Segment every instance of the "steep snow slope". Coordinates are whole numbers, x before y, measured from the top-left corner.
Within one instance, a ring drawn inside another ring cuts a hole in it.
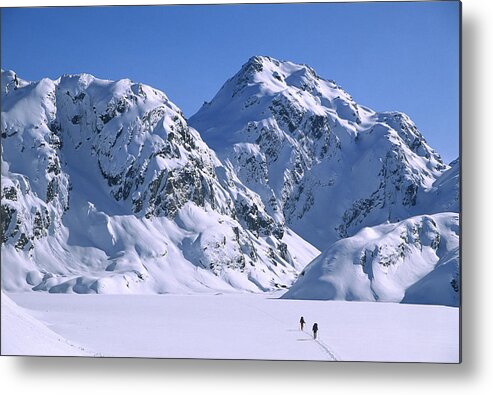
[[[428,144],[409,117],[399,112],[376,112],[355,103],[351,96],[334,82],[320,77],[309,66],[257,56],[250,59],[237,74],[225,83],[210,103],[206,103],[188,122],[197,129],[226,165],[235,170],[242,181],[261,196],[268,213],[279,223],[286,223],[301,236],[319,248],[325,247],[338,239],[353,235],[364,226],[372,226],[388,221],[395,222],[410,216],[429,212],[424,195],[448,167]]]
[[[459,215],[455,213],[443,213],[413,217],[397,223],[387,224],[362,229],[356,235],[336,242],[305,268],[297,281],[283,297],[297,299],[353,300],[431,304],[458,306],[460,282],[459,277]]]
[[[189,127],[180,110],[162,93],[150,87],[127,80],[115,81],[100,80],[90,75],[66,75],[54,81],[47,79],[36,82],[23,81],[10,71],[2,72],[2,252],[2,284],[7,291],[28,289],[79,293],[224,291],[241,290],[257,291],[289,286],[301,268],[317,255],[317,250],[268,214],[259,196],[244,186],[231,169],[224,167],[195,130]]]

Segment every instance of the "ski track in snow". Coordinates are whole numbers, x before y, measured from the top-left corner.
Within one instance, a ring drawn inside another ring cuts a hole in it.
[[[315,341],[324,351],[330,358],[330,360],[334,361],[338,361],[338,360],[334,354],[326,344],[317,339],[315,339]]]
[[[338,361],[337,357],[335,355],[327,345],[320,341],[320,339],[313,339],[323,351],[325,354],[329,356],[328,360],[331,361]],[[260,312],[274,320],[280,323],[287,328],[289,328],[289,324],[279,319],[273,315],[267,312],[266,311],[255,306],[248,305],[244,303],[241,302],[242,305],[249,308],[254,309]],[[310,339],[312,339],[311,335],[307,332],[304,329],[303,331],[299,330],[299,332],[306,334],[309,338]]]
[[[33,293],[7,294],[12,300],[12,309],[30,314],[29,322],[35,321],[54,337],[58,346],[61,339],[79,347],[59,350],[44,339],[42,331],[15,330],[8,333],[2,330],[2,345],[9,344],[12,352],[34,355],[67,355],[88,353],[108,357],[231,359],[278,360],[350,361],[421,362],[456,363],[459,359],[459,342],[458,309],[449,307],[362,302],[282,300],[278,293],[267,295],[239,294],[204,295],[80,295]],[[302,314],[309,325],[317,321],[321,330],[315,340],[308,325],[302,332],[297,321]],[[2,309],[2,323],[7,318],[11,326],[18,327],[15,316]]]
[[[324,352],[326,354],[329,356],[329,361],[339,361],[338,359],[332,350],[324,343],[319,339],[313,339],[315,343],[317,343]],[[301,330],[299,331],[305,334],[311,339],[313,338],[312,335],[304,330],[302,332]]]

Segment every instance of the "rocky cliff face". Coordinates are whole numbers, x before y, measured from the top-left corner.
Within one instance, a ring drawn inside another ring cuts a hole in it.
[[[60,226],[62,216],[69,207],[70,180],[61,168],[60,150],[63,144],[56,129],[49,129],[56,117],[54,83],[48,80],[43,80],[34,86],[16,78],[14,72],[2,72],[2,122],[1,126],[2,146],[2,188],[1,192],[2,242],[13,245],[17,251],[27,251],[31,254],[36,241],[56,232]]]

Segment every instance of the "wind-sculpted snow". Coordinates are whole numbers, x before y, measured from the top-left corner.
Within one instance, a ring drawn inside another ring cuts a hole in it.
[[[364,226],[372,226],[387,221],[395,222],[412,215],[429,213],[426,199],[420,200],[447,167],[436,152],[430,148],[416,126],[405,114],[398,112],[376,112],[359,105],[335,82],[321,78],[309,66],[257,56],[250,59],[235,76],[226,82],[210,103],[206,103],[190,120],[190,124],[197,129],[224,162],[231,166],[245,184],[261,196],[268,212],[278,222],[287,224],[304,238],[319,248],[325,247],[335,240],[353,235]]]
[[[85,293],[230,291],[239,290],[260,291],[289,286],[299,271],[319,252],[267,213],[260,197],[243,185],[232,169],[224,166],[202,140],[197,131],[189,127],[181,111],[162,93],[150,87],[127,80],[113,81],[101,80],[87,74],[63,76],[55,81],[44,79],[38,82],[23,81],[10,71],[2,72],[2,203],[1,208],[2,236],[2,283],[6,290],[27,289]]]
[[[455,213],[442,213],[438,214],[413,217],[397,223],[381,225],[363,229],[353,236],[336,242],[305,268],[297,281],[283,297],[290,299],[311,299],[398,302],[421,304],[440,304],[458,307],[460,298],[459,257],[459,215]]]

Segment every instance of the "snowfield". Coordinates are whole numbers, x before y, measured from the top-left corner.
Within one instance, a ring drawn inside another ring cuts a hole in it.
[[[451,307],[362,302],[289,300],[278,299],[281,294],[155,295],[89,295],[29,293],[2,295],[2,354],[61,355],[98,355],[108,357],[139,357],[290,360],[435,362],[454,363],[459,362],[459,309]],[[316,320],[319,327],[318,340],[312,340],[311,327]],[[302,314],[307,322],[304,333],[300,331],[298,321]]]

